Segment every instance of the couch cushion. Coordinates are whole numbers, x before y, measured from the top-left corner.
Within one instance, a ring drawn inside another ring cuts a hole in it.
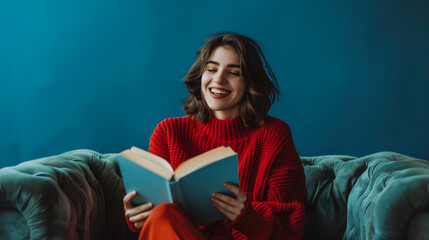
[[[51,239],[123,239],[131,236],[123,215],[122,201],[125,191],[120,177],[115,154],[101,154],[88,150],[77,150],[59,155],[25,162],[16,166],[0,169],[0,206],[9,209],[17,215],[21,214],[26,221],[22,228],[12,228],[16,221],[0,226],[0,232],[7,231],[16,235],[25,235],[25,231],[28,231],[32,239],[46,238]],[[1,214],[5,213],[5,218],[12,216],[10,211],[6,211]]]
[[[306,176],[307,197],[306,202],[307,210],[306,239],[405,239],[408,231],[408,224],[417,213],[429,210],[429,161],[417,159],[392,152],[381,152],[360,158],[345,156],[302,157]]]

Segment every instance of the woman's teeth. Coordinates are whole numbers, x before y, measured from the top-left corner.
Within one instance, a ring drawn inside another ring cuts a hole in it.
[[[216,95],[225,95],[229,94],[229,91],[225,90],[217,89],[211,88],[213,89],[210,89],[211,92]]]

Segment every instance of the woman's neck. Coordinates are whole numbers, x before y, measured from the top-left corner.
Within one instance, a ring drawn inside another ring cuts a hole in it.
[[[215,118],[219,120],[228,120],[236,118],[238,115],[238,110],[233,110],[235,111],[213,111],[212,113]]]

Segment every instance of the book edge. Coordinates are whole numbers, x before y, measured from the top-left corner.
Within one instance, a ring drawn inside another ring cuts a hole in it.
[[[150,161],[166,169],[172,173],[174,173],[174,171],[172,167],[168,161],[154,154],[142,149],[135,146],[131,147],[131,152],[135,153],[143,157],[148,159]]]
[[[151,161],[140,155],[133,152],[129,149],[120,153],[120,155],[129,161],[131,161],[144,168],[168,180],[169,180],[173,177],[174,173],[173,173],[159,165]]]
[[[175,173],[175,178],[178,180],[195,171],[211,164],[215,162],[220,161],[237,153],[232,150],[232,148],[228,147],[220,146],[189,159],[181,163],[176,169]]]

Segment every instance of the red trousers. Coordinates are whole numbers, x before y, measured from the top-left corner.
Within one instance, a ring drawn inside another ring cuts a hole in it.
[[[147,219],[141,231],[139,238],[141,240],[152,240],[156,239],[163,240],[180,240],[184,239],[189,240],[224,239],[229,239],[219,235],[213,235],[212,233],[201,231],[185,210],[184,210],[178,205],[170,203],[163,203],[153,209],[152,212]]]

